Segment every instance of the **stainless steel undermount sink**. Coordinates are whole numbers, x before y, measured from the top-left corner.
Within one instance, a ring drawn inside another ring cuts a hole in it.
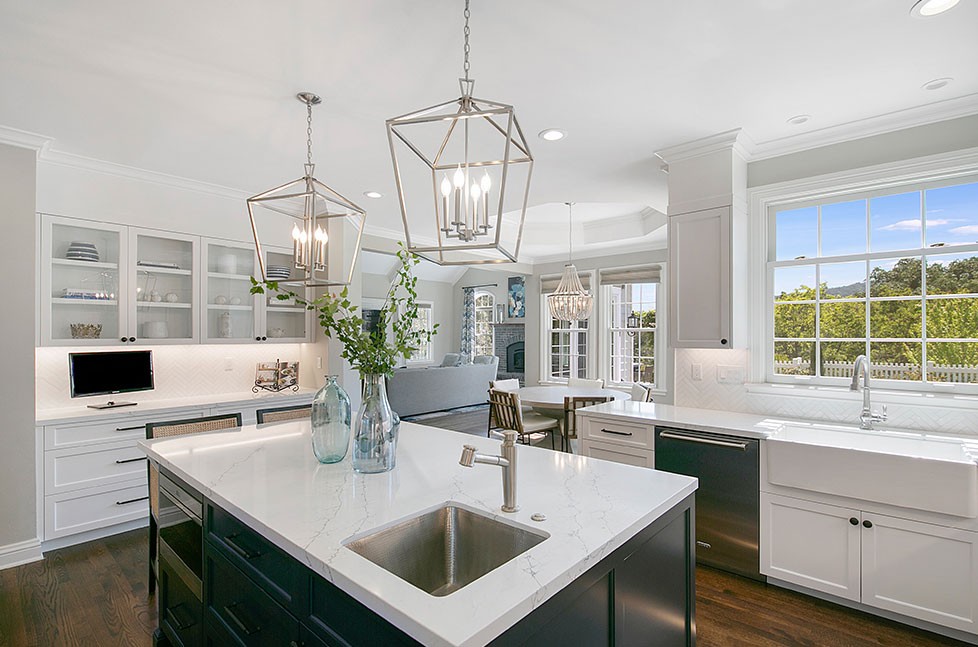
[[[434,596],[443,596],[451,594],[540,543],[550,536],[546,533],[531,531],[452,504],[447,504],[439,508],[402,521],[395,525],[345,543],[346,547],[411,584]]]

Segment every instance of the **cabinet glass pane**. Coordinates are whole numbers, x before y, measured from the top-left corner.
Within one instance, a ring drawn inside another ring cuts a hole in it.
[[[115,340],[122,334],[119,328],[120,313],[119,309],[120,287],[119,265],[121,248],[120,232],[70,224],[52,223],[50,241],[50,295],[50,336],[52,340],[79,340],[94,339]]]
[[[255,336],[254,296],[250,294],[251,285],[250,277],[256,274],[253,248],[227,246],[208,242],[206,252],[207,264],[203,300],[206,311],[204,335],[209,339],[227,339],[252,340]]]
[[[135,271],[136,285],[132,287],[131,292],[136,301],[136,335],[142,340],[161,339],[193,339],[193,243],[189,241],[139,234],[136,238]]]

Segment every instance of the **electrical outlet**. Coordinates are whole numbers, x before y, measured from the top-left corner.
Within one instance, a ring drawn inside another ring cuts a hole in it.
[[[702,364],[695,363],[691,365],[691,379],[694,381],[702,381]]]
[[[316,368],[318,369],[322,369],[322,364],[323,364],[321,356],[317,356],[316,361]]]
[[[225,357],[224,360],[224,370],[227,371],[232,371],[233,369],[233,359],[230,357]]]
[[[744,384],[744,369],[739,366],[717,365],[717,381],[721,384]]]

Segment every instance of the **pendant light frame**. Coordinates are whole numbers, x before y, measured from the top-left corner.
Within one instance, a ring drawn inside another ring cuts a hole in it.
[[[547,296],[548,304],[551,316],[557,320],[571,322],[589,319],[593,309],[593,295],[584,288],[576,267],[572,262],[572,232],[573,226],[572,211],[573,203],[568,202],[569,218],[569,249],[568,262],[565,266],[559,283],[555,291]]]
[[[463,78],[459,78],[461,97],[389,119],[386,124],[407,249],[439,265],[473,265],[518,262],[534,160],[512,105],[473,97],[474,80],[469,77],[469,0],[465,0],[465,13]],[[418,187],[415,201],[409,200],[403,176],[409,160],[416,165],[420,161],[430,175],[430,187]],[[507,193],[520,178],[514,177],[514,170],[525,165],[525,185],[515,187],[522,195],[517,207],[518,221],[514,224],[503,219]],[[421,200],[423,194],[431,195],[430,214],[422,219],[429,223],[420,234],[412,233],[408,215]],[[478,130],[500,150],[485,158],[471,159],[470,137]],[[446,125],[445,132],[426,145],[411,137],[411,133],[427,133],[432,125]],[[489,174],[490,169],[498,169],[498,196],[488,197]],[[515,235],[503,240],[503,230],[515,227]],[[459,149],[464,153],[459,161],[447,159]],[[452,186],[447,181],[451,175],[454,181]],[[402,149],[402,158],[398,157],[398,147]],[[470,195],[474,204],[469,206]]]
[[[274,280],[282,284],[312,288],[350,285],[353,281],[355,268],[359,255],[367,212],[355,203],[314,177],[315,165],[312,161],[312,107],[322,102],[319,96],[309,92],[301,92],[295,97],[307,106],[307,159],[302,177],[248,198],[247,205],[262,281]],[[293,276],[288,279],[269,279],[263,245],[259,234],[258,219],[259,207],[287,217],[281,221],[293,225]],[[356,243],[347,268],[338,278],[331,268],[328,251],[330,224],[337,219],[344,219],[356,228]]]

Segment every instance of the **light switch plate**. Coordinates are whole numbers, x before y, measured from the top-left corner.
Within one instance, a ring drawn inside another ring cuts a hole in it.
[[[721,384],[744,384],[744,369],[740,366],[718,365],[717,368],[717,381]]]

